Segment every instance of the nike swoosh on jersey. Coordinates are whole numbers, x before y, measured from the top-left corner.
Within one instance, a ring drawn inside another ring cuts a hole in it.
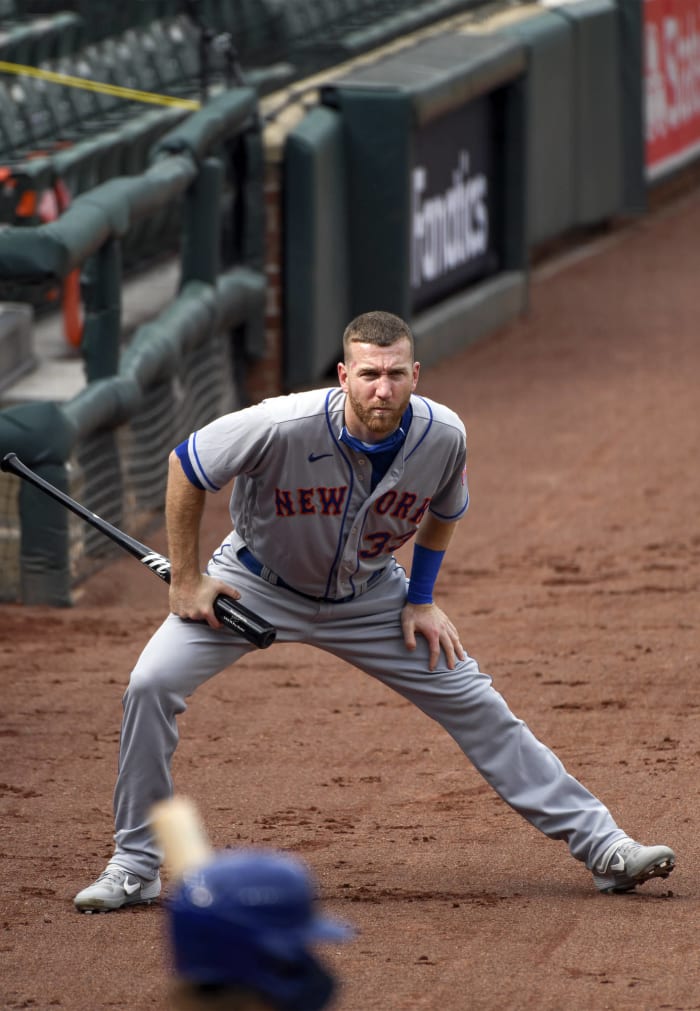
[[[308,462],[315,462],[321,459],[328,457],[332,457],[333,453],[324,453],[318,454],[310,453],[308,457]]]

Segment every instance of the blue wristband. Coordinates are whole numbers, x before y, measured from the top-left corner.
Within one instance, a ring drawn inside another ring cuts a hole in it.
[[[414,604],[431,604],[433,600],[433,590],[445,552],[431,549],[416,544],[414,549],[410,580],[407,593],[407,602]]]

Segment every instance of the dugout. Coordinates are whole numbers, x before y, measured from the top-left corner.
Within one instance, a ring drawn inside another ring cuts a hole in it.
[[[369,65],[361,66],[321,88],[321,103],[288,135],[285,153],[285,383],[288,388],[326,375],[340,355],[339,337],[348,319],[361,312],[382,307],[409,320],[416,337],[418,358],[427,364],[457,350],[517,316],[526,307],[527,277],[525,118],[527,50],[513,38],[445,32],[407,46]]]

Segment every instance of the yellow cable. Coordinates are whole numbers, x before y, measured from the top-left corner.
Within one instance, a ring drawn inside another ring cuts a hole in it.
[[[174,96],[162,95],[138,90],[45,70],[34,67],[0,61],[0,73],[28,76],[55,83],[101,93],[134,101],[193,110],[201,109],[201,104],[198,100],[178,98]]]

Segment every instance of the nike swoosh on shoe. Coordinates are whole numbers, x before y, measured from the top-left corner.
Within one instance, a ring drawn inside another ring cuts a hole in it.
[[[123,888],[127,895],[132,895],[136,893],[141,887],[141,882],[137,880],[126,878],[123,884]]]

